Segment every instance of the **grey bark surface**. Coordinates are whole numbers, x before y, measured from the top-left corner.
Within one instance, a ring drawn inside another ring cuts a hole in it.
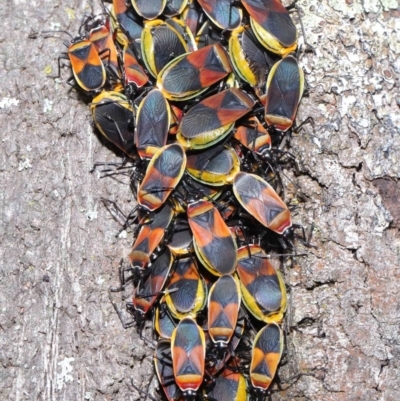
[[[135,329],[124,330],[108,298],[108,287],[117,285],[119,260],[127,255],[132,239],[130,234],[114,237],[120,227],[100,202],[102,197],[116,201],[126,213],[135,205],[129,186],[88,173],[95,161],[118,161],[117,156],[100,142],[93,130],[88,107],[65,82],[69,72],[65,68],[59,81],[48,77],[57,73],[57,58],[63,47],[61,39],[28,39],[29,33],[43,29],[64,29],[76,34],[82,14],[100,10],[99,4],[74,0],[35,2],[15,1],[0,4],[2,27],[0,34],[0,118],[2,134],[0,148],[1,250],[0,305],[0,400],[83,401],[144,399],[130,386],[131,380],[146,389],[152,372],[152,351],[138,336]],[[313,116],[315,127],[307,126],[291,140],[291,151],[299,159],[300,175],[287,171],[287,201],[299,205],[294,218],[308,227],[314,222],[313,243],[318,246],[307,257],[299,257],[294,267],[286,275],[292,302],[287,362],[279,371],[283,388],[288,387],[285,380],[300,372],[304,373],[286,390],[272,394],[272,400],[396,401],[400,400],[400,306],[398,294],[400,286],[400,209],[399,204],[400,106],[400,8],[397,0],[299,0],[308,41],[316,50],[315,54],[306,53],[300,60],[307,77],[309,96],[302,99],[297,121]]]

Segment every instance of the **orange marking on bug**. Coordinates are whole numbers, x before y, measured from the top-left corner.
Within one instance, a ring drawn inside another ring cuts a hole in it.
[[[213,212],[214,220],[214,224],[212,228],[213,228],[214,236],[220,237],[221,238],[228,237],[232,236],[229,228],[224,221],[221,216],[217,209],[214,209],[214,214]]]

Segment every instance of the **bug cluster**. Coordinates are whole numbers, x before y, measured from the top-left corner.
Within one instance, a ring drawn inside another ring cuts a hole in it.
[[[292,130],[304,86],[304,76],[295,56],[298,34],[288,10],[277,0],[133,0],[129,4],[124,0],[114,0],[102,14],[85,18],[78,36],[69,43],[66,55],[70,62],[76,86],[93,96],[90,107],[94,122],[101,134],[125,154],[125,161],[118,170],[129,174],[137,205],[126,223],[135,226],[133,244],[129,254],[129,266],[121,269],[121,290],[132,282],[135,290],[126,306],[141,331],[145,322],[152,319],[157,342],[154,359],[155,370],[167,400],[262,400],[267,395],[283,353],[283,333],[281,327],[287,304],[285,283],[271,256],[294,252],[294,236],[291,212],[283,200],[283,186],[280,177],[281,166],[293,164],[293,157],[279,146]]]

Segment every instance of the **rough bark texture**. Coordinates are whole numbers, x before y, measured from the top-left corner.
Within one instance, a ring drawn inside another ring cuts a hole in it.
[[[1,188],[0,395],[1,400],[133,400],[143,398],[130,387],[130,380],[146,388],[152,371],[151,349],[139,339],[134,329],[124,330],[107,296],[109,285],[117,285],[119,259],[127,254],[132,239],[129,235],[115,239],[119,227],[102,205],[100,197],[116,200],[126,213],[131,209],[133,201],[129,186],[88,173],[94,161],[117,160],[115,153],[103,146],[93,131],[87,105],[65,84],[66,70],[61,81],[48,77],[57,73],[57,57],[63,46],[60,39],[28,39],[28,33],[42,29],[64,29],[76,33],[82,14],[93,11],[91,2],[74,0],[37,1],[13,0],[0,4],[2,27],[0,34],[0,117],[2,132],[0,151]],[[292,150],[299,160],[300,175],[295,177],[288,171],[288,193],[300,200],[296,219],[307,225],[315,223],[313,242],[318,246],[308,257],[298,258],[296,266],[286,276],[292,295],[291,334],[288,339],[288,363],[279,370],[282,381],[299,372],[305,373],[289,389],[272,395],[273,400],[363,400],[398,401],[400,397],[400,305],[398,299],[400,284],[400,210],[399,206],[400,146],[399,80],[400,72],[400,10],[397,0],[299,0],[308,41],[317,53],[304,55],[301,60],[308,81],[309,95],[301,101],[298,122],[311,115],[316,123],[293,137]]]

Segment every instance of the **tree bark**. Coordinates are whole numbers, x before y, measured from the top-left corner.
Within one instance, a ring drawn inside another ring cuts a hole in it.
[[[133,237],[129,232],[116,237],[120,227],[103,205],[101,197],[116,201],[126,214],[133,208],[134,200],[126,178],[123,184],[111,179],[100,179],[98,173],[88,173],[95,161],[118,161],[112,148],[104,146],[94,132],[88,107],[79,94],[65,83],[69,73],[65,67],[59,80],[49,77],[57,74],[57,58],[63,47],[61,39],[27,38],[32,31],[62,29],[77,33],[83,13],[100,12],[100,4],[74,0],[43,2],[16,1],[1,5],[0,59],[1,67],[0,119],[2,130],[0,150],[1,247],[0,314],[0,398],[12,400],[68,401],[127,400],[144,399],[131,386],[131,381],[146,390],[152,373],[152,349],[138,337],[135,329],[124,330],[108,298],[108,287],[118,285],[118,262],[128,254]],[[299,161],[300,175],[286,170],[287,201],[298,206],[294,219],[309,228],[314,222],[312,242],[318,248],[309,250],[309,256],[296,258],[295,267],[285,272],[292,304],[287,320],[290,331],[287,342],[286,364],[278,371],[284,390],[271,395],[274,400],[395,401],[400,400],[400,305],[397,299],[400,283],[400,210],[399,206],[400,146],[399,80],[400,72],[400,10],[397,0],[300,0],[299,5],[308,42],[316,52],[301,54],[300,61],[306,73],[308,96],[301,101],[297,122],[312,116],[314,123],[293,136],[290,150]]]

